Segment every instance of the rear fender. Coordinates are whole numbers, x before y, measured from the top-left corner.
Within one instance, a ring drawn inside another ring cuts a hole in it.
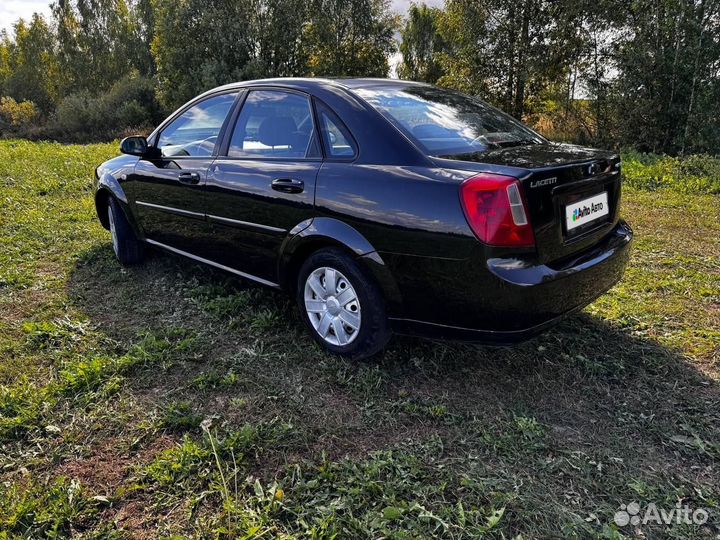
[[[282,245],[278,272],[282,286],[290,290],[294,289],[298,271],[304,260],[313,252],[324,247],[336,247],[353,254],[363,269],[375,279],[382,291],[387,304],[388,315],[392,315],[400,312],[402,303],[398,286],[390,271],[380,255],[365,237],[350,225],[332,218],[320,217],[301,223],[292,230]]]

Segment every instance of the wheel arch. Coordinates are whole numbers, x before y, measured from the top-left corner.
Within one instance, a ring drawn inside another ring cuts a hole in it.
[[[358,263],[376,282],[380,288],[387,303],[388,314],[395,313],[400,310],[402,302],[398,286],[391,272],[380,255],[366,238],[350,225],[333,218],[320,217],[298,226],[283,244],[278,271],[279,281],[282,288],[294,293],[298,274],[303,262],[315,251],[325,248],[337,248],[350,254]]]
[[[118,202],[137,238],[143,238],[142,232],[136,221],[135,216],[130,207],[128,199],[119,181],[109,174],[99,177],[94,199],[95,203],[96,213],[101,224],[104,228],[109,230],[109,224],[107,210],[108,202],[110,197],[115,198]]]
[[[108,189],[101,187],[95,192],[95,203],[96,213],[101,224],[106,230],[109,230],[109,220],[107,208],[108,207],[109,199],[112,195]]]

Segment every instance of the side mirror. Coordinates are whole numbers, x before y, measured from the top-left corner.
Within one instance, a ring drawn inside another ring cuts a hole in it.
[[[141,136],[131,136],[122,140],[120,146],[120,151],[124,154],[134,155],[142,157],[146,155],[148,151],[148,144],[146,138]]]

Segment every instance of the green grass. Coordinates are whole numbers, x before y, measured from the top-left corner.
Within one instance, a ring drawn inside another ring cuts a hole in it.
[[[114,261],[108,236],[94,216],[90,179],[94,165],[115,154],[115,145],[67,146],[0,141],[0,538],[188,538],[347,539],[717,538],[720,528],[720,200],[707,189],[631,180],[624,193],[623,213],[637,233],[632,262],[623,281],[580,314],[533,341],[513,348],[492,348],[397,338],[380,358],[358,365],[325,354],[308,339],[288,298],[172,256],[152,254],[144,266],[125,270]],[[671,510],[677,502],[711,510],[706,526],[648,525],[637,531],[613,524],[613,513],[633,500]],[[626,155],[625,173],[634,169]]]
[[[623,168],[626,184],[632,187],[653,191],[664,189],[668,189],[682,193],[693,193],[720,194],[720,158],[706,155],[692,155],[681,158],[652,154],[643,154],[632,151],[623,152]]]

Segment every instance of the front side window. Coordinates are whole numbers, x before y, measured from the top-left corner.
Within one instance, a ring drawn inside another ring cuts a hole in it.
[[[232,93],[211,97],[191,107],[184,112],[164,129],[159,138],[157,145],[164,157],[203,157],[212,155],[219,133],[236,97],[236,93]]]
[[[428,155],[445,156],[479,152],[508,147],[542,143],[547,142],[541,136],[506,114],[475,98],[459,93],[428,86],[409,86],[401,87],[391,85],[360,89],[356,92],[417,143]]]
[[[304,158],[314,155],[314,128],[310,103],[308,98],[298,94],[277,90],[256,90],[249,93],[236,123],[228,152],[228,157],[293,158]]]

